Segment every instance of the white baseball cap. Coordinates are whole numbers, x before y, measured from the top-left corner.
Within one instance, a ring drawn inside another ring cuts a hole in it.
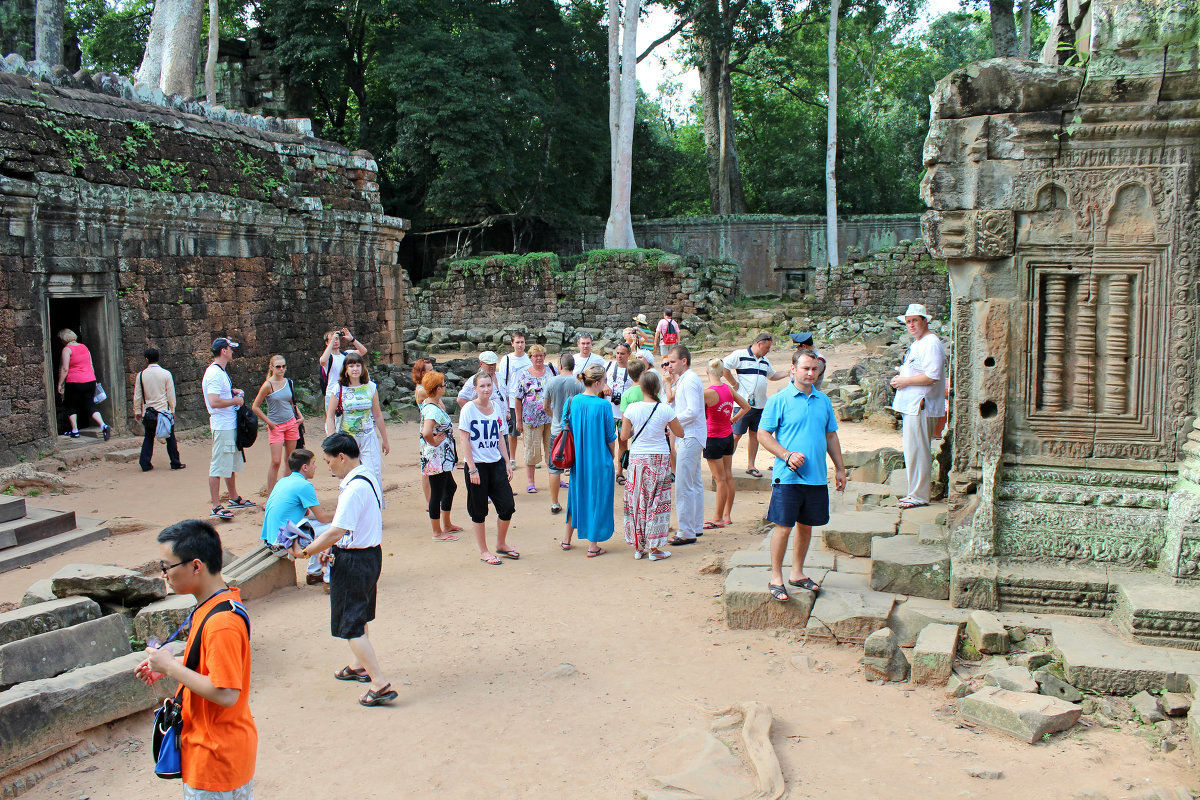
[[[499,357],[494,351],[488,350],[481,353],[479,357],[479,361],[484,364],[494,365],[498,363]]]

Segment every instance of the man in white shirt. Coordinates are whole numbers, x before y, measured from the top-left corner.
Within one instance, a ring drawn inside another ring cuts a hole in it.
[[[909,493],[896,504],[903,509],[929,504],[932,466],[931,441],[939,419],[946,414],[946,381],[944,369],[945,355],[940,339],[928,329],[930,316],[922,304],[910,304],[904,314],[899,317],[915,340],[908,350],[898,375],[890,381],[896,392],[892,408],[902,415],[903,446]]]
[[[748,439],[748,467],[745,472],[757,478],[763,475],[755,466],[759,446],[757,433],[768,393],[768,381],[786,380],[791,374],[787,371],[776,371],[766,357],[774,343],[771,333],[763,332],[758,335],[752,345],[745,349],[732,352],[723,361],[724,377],[751,406],[751,410],[739,420],[733,422],[734,446],[735,452],[742,436],[749,431],[753,434]]]
[[[614,420],[619,429],[622,414],[620,406],[622,393],[633,385],[628,370],[630,354],[630,350],[627,344],[621,342],[615,349],[614,360],[606,365],[606,381],[609,391],[608,398],[613,407]]]
[[[211,343],[214,359],[204,373],[202,384],[212,435],[212,454],[209,476],[210,497],[212,504],[211,518],[231,519],[233,515],[230,509],[252,508],[256,503],[243,499],[237,491],[235,475],[245,466],[244,454],[237,449],[237,412],[244,402],[243,390],[234,389],[227,368],[233,357],[233,350],[240,345],[226,337],[219,337]],[[222,506],[219,493],[221,479],[225,480],[229,495],[228,508]]]
[[[293,556],[307,559],[312,553],[321,553],[323,563],[329,559],[324,551],[332,547],[333,562],[329,574],[332,636],[347,640],[354,661],[333,676],[339,680],[370,683],[370,689],[358,700],[362,706],[377,706],[393,702],[399,696],[386,678],[368,635],[368,624],[375,619],[378,581],[382,564],[382,490],[372,469],[361,464],[359,448],[353,436],[339,431],[321,442],[324,458],[334,476],[340,478],[338,504],[329,528],[304,548],[293,548]]]
[[[496,376],[499,357],[494,351],[489,350],[481,353],[479,357],[481,371],[490,374],[493,380],[493,401],[507,407],[507,388]],[[475,375],[467,380],[457,396],[456,400],[460,408],[475,399],[478,395],[475,389]]]
[[[581,334],[577,340],[579,350],[578,354],[574,356],[574,366],[573,371],[576,376],[592,365],[596,365],[605,366],[605,361],[601,355],[592,352],[593,340],[589,334]]]
[[[667,356],[668,370],[674,381],[667,391],[667,399],[672,402],[678,420],[683,429],[683,436],[675,442],[675,503],[678,526],[677,535],[668,541],[672,545],[693,544],[702,533],[704,510],[704,494],[701,470],[701,457],[707,438],[703,380],[690,368],[691,356],[689,349],[681,344],[670,347]]]
[[[511,340],[513,352],[504,356],[497,365],[496,376],[505,386],[504,393],[507,397],[508,408],[509,454],[516,454],[516,441],[521,435],[516,423],[516,388],[520,374],[532,364],[531,358],[526,352],[526,336],[522,331],[512,334]]]

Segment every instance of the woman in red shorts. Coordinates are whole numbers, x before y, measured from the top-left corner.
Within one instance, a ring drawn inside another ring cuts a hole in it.
[[[292,474],[286,462],[288,457],[296,448],[299,437],[299,425],[304,422],[302,414],[296,406],[292,390],[292,382],[286,378],[287,363],[283,356],[278,354],[271,357],[269,371],[252,404],[253,412],[266,424],[271,454],[267,477],[267,490],[268,496],[279,478]],[[260,408],[265,399],[267,406],[266,413]]]

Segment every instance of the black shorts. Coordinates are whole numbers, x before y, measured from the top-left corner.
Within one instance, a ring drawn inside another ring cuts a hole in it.
[[[763,411],[761,408],[752,408],[746,415],[732,424],[732,430],[735,435],[743,435],[748,431],[753,431],[757,432],[759,428],[759,424]]]
[[[475,486],[464,462],[464,477],[467,494],[466,508],[469,518],[475,523],[485,522],[488,512],[489,497],[500,520],[510,520],[515,510],[515,503],[503,460],[490,463],[477,462],[475,466],[479,472],[479,484]]]
[[[381,572],[382,560],[381,545],[369,548],[351,549],[333,548],[334,561],[330,569],[329,578],[331,621],[331,635],[337,638],[348,639],[361,638],[365,633],[365,624],[374,620],[376,611],[377,582]]]
[[[708,437],[703,452],[704,459],[709,460],[718,460],[726,456],[732,456],[734,452],[734,438],[732,434],[728,436],[719,438]]]
[[[766,515],[767,520],[777,525],[790,528],[797,524],[809,526],[822,526],[827,524],[830,520],[828,489],[828,485],[790,484],[777,483],[772,486],[772,493],[769,508]]]
[[[508,436],[519,437],[522,435],[516,426],[516,408],[510,407],[508,411],[507,423],[508,427]],[[510,457],[514,456],[510,453]]]

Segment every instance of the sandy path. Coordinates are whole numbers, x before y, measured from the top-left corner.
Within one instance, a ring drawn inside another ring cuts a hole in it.
[[[548,512],[545,470],[538,470],[539,495],[521,494],[510,540],[524,555],[497,568],[481,564],[469,538],[448,545],[430,541],[415,461],[415,423],[390,428],[393,453],[386,461],[385,484],[399,484],[388,496],[380,614],[371,635],[402,697],[392,708],[363,709],[354,702],[362,687],[331,679],[349,656],[344,644],[328,637],[328,599],[319,589],[295,588],[252,603],[254,675],[251,703],[260,731],[257,796],[364,797],[625,798],[647,782],[646,751],[710,720],[702,709],[756,698],[769,704],[777,715],[772,736],[793,798],[1016,796],[1065,797],[1085,788],[1124,798],[1135,786],[1187,784],[1194,776],[1184,750],[1156,755],[1135,735],[1093,727],[1034,746],[957,727],[937,689],[867,685],[856,663],[861,650],[795,642],[764,632],[728,631],[719,611],[722,576],[697,574],[707,556],[758,545],[750,523],[764,511],[767,495],[742,494],[734,507],[735,527],[707,534],[698,546],[677,548],[673,559],[655,564],[632,560],[619,528],[606,557],[586,560],[580,547],[566,554],[556,547],[562,523]],[[183,443],[187,471],[140,473],[136,464],[94,464],[71,475],[87,490],[33,501],[94,516],[130,515],[153,523],[153,529],[111,538],[0,577],[0,600],[17,601],[27,585],[70,562],[109,562],[133,567],[158,557],[152,537],[160,526],[206,511],[207,439]],[[45,781],[23,798],[178,797],[179,787],[153,777],[149,756],[128,741],[147,737],[148,714],[111,726],[108,749]],[[239,553],[254,545],[262,512],[249,510],[219,528],[226,543]],[[256,490],[263,484],[267,448],[255,446],[241,488]],[[848,426],[844,435],[875,447],[893,443],[885,435]],[[316,481],[319,495],[332,504],[337,482],[322,469]],[[971,778],[964,769],[971,766],[1004,770],[1000,783]],[[579,670],[575,677],[540,677],[563,662]]]

